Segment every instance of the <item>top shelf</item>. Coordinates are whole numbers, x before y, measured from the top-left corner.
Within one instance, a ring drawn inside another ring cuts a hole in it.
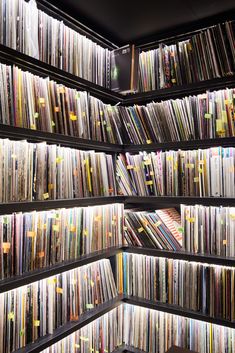
[[[16,65],[25,70],[29,70],[31,72],[42,77],[49,77],[59,83],[66,85],[66,86],[80,90],[84,90],[90,93],[97,98],[104,100],[105,103],[115,104],[120,103],[123,105],[143,104],[153,100],[156,101],[178,98],[194,94],[202,93],[207,90],[215,90],[235,86],[235,75],[227,77],[219,78],[185,85],[177,86],[170,88],[133,94],[123,95],[84,79],[69,73],[36,59],[10,48],[0,44],[0,62],[10,65]]]
[[[107,103],[115,104],[122,101],[123,97],[121,94],[112,91],[106,88],[96,84],[90,81],[86,80],[53,66],[31,57],[15,50],[0,44],[0,62],[10,65],[16,65],[24,70],[28,70],[33,73],[39,76],[44,77],[49,77],[57,82],[65,85],[72,88],[80,90],[84,90],[90,93],[97,98],[102,99]]]

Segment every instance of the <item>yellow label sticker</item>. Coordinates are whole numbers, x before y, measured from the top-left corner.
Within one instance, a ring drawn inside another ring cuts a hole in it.
[[[88,236],[88,230],[86,229],[83,230],[83,235],[86,236]]]
[[[35,237],[36,233],[35,235],[35,231],[27,231],[27,237]]]
[[[205,119],[211,119],[212,118],[212,114],[208,113],[207,113],[204,115]]]
[[[194,168],[194,164],[192,163],[188,163],[184,165],[186,166],[185,167],[188,169],[193,169]]]
[[[151,165],[151,159],[148,159],[143,162],[145,164],[143,165],[149,166],[147,165]]]
[[[76,226],[72,225],[70,225],[70,232],[76,232]]]
[[[56,290],[57,294],[63,294],[63,288],[57,287]]]
[[[186,220],[190,223],[195,223],[195,218],[193,217],[186,217]]]
[[[145,182],[147,186],[153,185],[153,181],[151,180]]]
[[[144,229],[145,228],[141,227],[139,228],[138,229],[139,234],[140,233],[144,231]]]
[[[135,169],[134,168],[134,166],[132,165],[127,165],[127,170]]]
[[[199,177],[194,177],[194,182],[197,183],[199,182]]]
[[[224,239],[223,241],[223,245],[227,245],[227,240]]]
[[[10,320],[14,321],[14,316],[15,318],[14,313],[15,312],[9,312],[8,315],[8,320]]]
[[[151,144],[153,142],[150,140],[146,140],[147,145],[148,144]]]
[[[34,320],[34,327],[39,327],[40,325],[40,320]]]
[[[89,309],[93,309],[94,307],[94,305],[92,304],[86,304],[86,308]]]
[[[43,196],[44,200],[49,199],[49,193],[44,193]]]
[[[56,225],[52,225],[54,226],[52,227],[54,232],[59,232],[59,226],[57,223]]]
[[[36,130],[36,126],[37,125],[33,124],[29,126],[31,127],[30,128],[34,130]]]
[[[70,114],[70,120],[75,121],[77,120],[77,116],[73,114]]]
[[[64,159],[60,156],[56,158],[56,162],[57,164],[61,163]]]
[[[54,189],[54,184],[48,184],[48,189],[50,190]]]
[[[167,156],[166,159],[168,161],[173,161],[173,156]]]

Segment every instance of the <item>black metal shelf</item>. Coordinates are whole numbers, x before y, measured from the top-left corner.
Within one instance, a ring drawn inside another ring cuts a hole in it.
[[[4,280],[0,280],[0,293],[1,293],[44,279],[85,265],[99,260],[112,257],[123,252],[139,254],[158,257],[162,257],[195,262],[234,267],[235,265],[235,258],[224,257],[209,255],[196,254],[180,251],[173,251],[154,249],[120,245],[120,246],[113,247],[94,252],[90,254],[84,255],[75,260],[63,262],[58,264],[43,268],[17,276],[12,277]]]
[[[161,257],[180,260],[195,262],[204,263],[215,265],[235,267],[235,258],[221,256],[217,255],[199,254],[190,253],[185,251],[175,251],[165,250],[150,248],[137,247],[131,246],[125,246],[127,247],[123,247],[123,251],[128,253],[132,253],[145,255],[157,257]]]
[[[58,68],[31,57],[15,50],[0,44],[0,58],[1,62],[10,65],[16,65],[23,69],[27,71],[28,70],[33,73],[39,76],[44,77],[49,77],[57,82],[65,85],[68,87],[74,88],[80,90],[84,90],[91,93],[92,95],[104,100],[108,103],[116,104],[123,101],[123,96],[104,87],[98,85],[92,82],[79,77],[62,70]]]
[[[8,125],[0,124],[0,138],[7,138],[15,140],[26,140],[30,142],[46,142],[49,144],[53,144],[79,149],[91,150],[107,152],[112,153],[117,153],[123,151],[122,145],[113,144],[91,140],[65,135],[54,133],[44,132],[39,130],[35,130],[10,126]]]
[[[122,252],[122,246],[113,247],[94,252],[90,254],[84,255],[79,258],[75,260],[59,263],[46,268],[41,268],[41,269],[26,273],[22,275],[9,278],[4,280],[0,280],[0,293],[2,293],[40,280],[71,270],[102,259],[110,258],[119,253]]]
[[[14,212],[28,212],[36,210],[45,210],[61,208],[90,206],[101,205],[123,202],[125,198],[122,196],[102,196],[98,197],[89,197],[70,199],[52,200],[24,202],[20,202],[0,203],[0,215],[13,213]]]
[[[235,85],[235,75],[231,76],[212,79],[190,84],[178,86],[175,86],[171,88],[162,89],[139,93],[126,95],[124,99],[124,105],[130,105],[144,103],[148,102],[153,100],[156,101],[171,99],[177,98],[200,93],[203,93],[204,91],[221,89],[222,88],[231,87]]]
[[[229,327],[234,329],[235,327],[235,322],[230,321],[225,319],[214,318],[204,314],[194,311],[187,309],[182,308],[179,306],[171,304],[167,304],[163,303],[155,302],[148,300],[132,296],[124,296],[123,301],[123,302],[134,305],[143,307],[160,311],[189,318],[202,321],[211,323],[222,326]]]
[[[195,204],[211,206],[235,206],[235,198],[213,197],[199,197],[169,196],[126,196],[125,199],[125,208],[139,208],[144,210],[153,209],[156,207],[160,208],[171,207],[176,207],[182,204],[195,205]]]
[[[138,153],[140,151],[145,151],[149,152],[159,150],[167,150],[171,149],[175,150],[180,149],[184,150],[188,150],[200,148],[207,148],[220,146],[223,147],[234,147],[235,145],[235,137],[227,137],[223,138],[203,139],[202,140],[196,139],[198,140],[182,141],[176,141],[172,142],[172,141],[162,143],[142,144],[135,145],[133,144],[128,145],[128,144],[123,146],[124,152],[134,153]]]
[[[155,207],[162,208],[170,206],[174,207],[180,206],[180,204],[186,204],[191,205],[198,204],[212,206],[235,206],[235,198],[211,197],[185,197],[181,196],[177,197],[172,196],[102,196],[98,197],[89,197],[70,199],[51,200],[39,201],[0,203],[0,215],[13,213],[14,212],[25,212],[45,210],[61,208],[76,207],[80,207],[100,205],[115,203],[124,203],[125,208],[129,208],[154,209]]]
[[[110,311],[118,306],[122,303],[122,296],[119,296],[114,299],[110,301],[100,305],[96,308],[92,310],[81,315],[79,321],[72,321],[61,327],[56,329],[54,333],[43,337],[39,339],[35,342],[27,345],[26,347],[16,350],[15,353],[38,353],[69,335],[87,325],[91,322]]]

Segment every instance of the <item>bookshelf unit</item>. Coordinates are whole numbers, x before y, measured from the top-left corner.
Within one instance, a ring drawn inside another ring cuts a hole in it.
[[[192,94],[200,93],[205,90],[211,90],[235,86],[235,76],[221,78],[165,89],[123,96],[110,90],[76,76],[0,44],[0,62],[7,64],[16,65],[37,75],[50,78],[69,87],[84,90],[108,103],[115,104],[130,105],[146,103],[152,100],[157,101],[172,98],[177,98]],[[24,139],[30,142],[42,142],[80,149],[100,151],[110,153],[115,159],[117,153],[161,150],[174,149],[192,149],[202,147],[211,147],[216,146],[231,147],[235,146],[235,137],[200,140],[169,142],[146,145],[119,145],[83,139],[64,135],[9,126],[0,124],[0,137],[16,140]],[[161,197],[119,196],[107,197],[94,197],[77,199],[2,203],[0,207],[0,214],[7,214],[15,212],[26,212],[36,210],[45,210],[81,206],[89,206],[109,204],[117,202],[124,204],[125,208],[138,208],[146,210],[155,208],[174,207],[179,207],[181,203],[219,206],[235,206],[235,198],[193,197]],[[230,258],[210,255],[192,254],[185,252],[168,251],[155,249],[140,248],[128,246],[120,246],[99,251],[83,256],[76,260],[62,263],[19,276],[0,281],[0,293],[5,292],[36,281],[106,258],[111,258],[120,253],[124,252],[213,264],[218,265],[235,267],[235,258]],[[138,298],[119,295],[118,297],[82,315],[78,321],[70,322],[56,330],[52,335],[48,335],[25,347],[16,351],[16,353],[37,353],[48,347],[123,303],[127,303],[216,324],[228,327],[235,328],[235,323],[226,320],[213,318],[199,313],[171,305],[153,302]],[[37,0],[38,7],[54,17],[62,20],[72,28],[77,30],[91,38],[95,38],[96,42],[110,49],[118,48],[117,46],[74,19],[45,0]],[[142,351],[129,346],[123,345],[116,349],[113,353],[125,352],[142,353]]]

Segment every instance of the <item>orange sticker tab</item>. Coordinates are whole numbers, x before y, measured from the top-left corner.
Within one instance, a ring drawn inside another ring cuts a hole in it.
[[[35,235],[35,231],[27,231],[27,237],[35,237],[36,233]]]
[[[45,252],[43,251],[42,251],[38,253],[38,257],[41,258],[43,258],[45,256]]]
[[[72,225],[70,227],[70,232],[76,232],[76,226]]]
[[[7,254],[8,253],[9,253],[11,247],[11,243],[9,242],[4,242],[2,243],[3,253]]]

